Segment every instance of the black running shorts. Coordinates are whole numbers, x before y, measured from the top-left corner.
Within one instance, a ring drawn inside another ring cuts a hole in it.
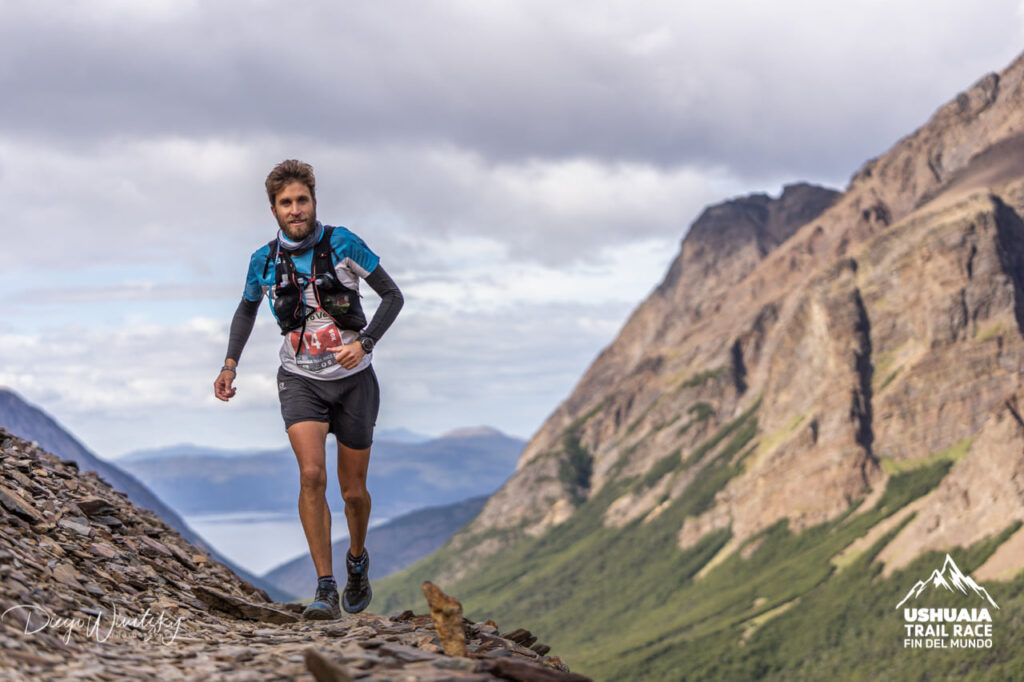
[[[298,375],[279,368],[277,378],[281,410],[286,429],[299,422],[310,421],[328,423],[330,432],[334,433],[339,443],[353,449],[365,449],[371,447],[373,431],[379,408],[379,384],[371,365],[356,373],[336,380],[317,380]]]

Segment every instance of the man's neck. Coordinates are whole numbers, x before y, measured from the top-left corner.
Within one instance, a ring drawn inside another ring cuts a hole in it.
[[[281,230],[279,230],[278,237],[280,247],[290,253],[300,253],[306,251],[318,242],[323,233],[323,227],[318,220],[311,233],[301,240],[296,241],[291,239]]]

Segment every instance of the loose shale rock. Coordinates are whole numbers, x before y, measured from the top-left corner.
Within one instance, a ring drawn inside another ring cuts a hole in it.
[[[353,680],[413,681],[576,680],[558,658],[544,656],[498,636],[494,624],[464,621],[458,601],[436,590],[433,594],[446,634],[441,638],[433,616],[405,611],[391,618],[368,613],[348,615],[337,621],[301,621],[302,604],[276,602],[186,541],[151,512],[136,507],[91,472],[81,473],[73,462],[63,461],[0,429],[0,680],[223,680],[228,682],[309,679],[349,682]],[[438,644],[452,641],[462,635],[459,657],[448,656]]]

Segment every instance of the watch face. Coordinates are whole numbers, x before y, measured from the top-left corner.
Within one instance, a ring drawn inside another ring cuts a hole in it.
[[[374,345],[373,339],[368,338],[364,338],[360,340],[360,342],[363,348],[364,352],[368,353],[372,352]]]

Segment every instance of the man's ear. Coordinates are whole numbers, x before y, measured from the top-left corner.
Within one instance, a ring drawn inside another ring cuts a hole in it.
[[[276,207],[274,204],[271,204],[270,209],[272,214],[275,218],[276,220],[277,216]]]

